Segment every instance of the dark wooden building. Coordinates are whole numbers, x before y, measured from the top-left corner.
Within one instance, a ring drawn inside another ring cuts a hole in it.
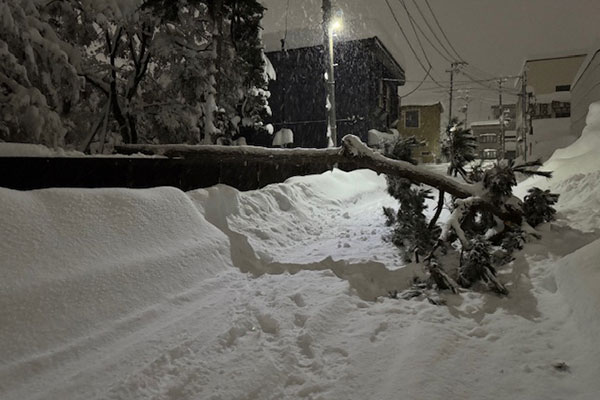
[[[366,141],[369,129],[384,130],[392,125],[398,118],[398,102],[397,87],[405,83],[405,74],[403,69],[377,37],[364,39],[336,42],[334,46],[338,142],[345,134],[354,134]],[[272,95],[269,101],[272,111],[272,123],[276,131],[282,128],[290,128],[294,133],[294,147],[326,147],[327,143],[326,133],[327,129],[325,100],[326,94],[325,69],[323,59],[323,45],[270,52],[266,53],[277,74],[277,80],[270,82],[269,89]]]

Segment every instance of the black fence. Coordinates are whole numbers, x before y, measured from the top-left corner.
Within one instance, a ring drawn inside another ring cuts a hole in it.
[[[280,164],[263,162],[231,161],[217,163],[194,159],[144,158],[126,157],[83,157],[79,158],[67,157],[0,157],[0,186],[12,189],[27,190],[55,187],[70,187],[89,188],[110,187],[143,188],[162,186],[173,186],[185,191],[200,188],[212,186],[219,183],[226,184],[241,190],[248,190],[260,188],[272,183],[281,182],[292,176],[315,174],[321,173],[331,169],[329,165]]]

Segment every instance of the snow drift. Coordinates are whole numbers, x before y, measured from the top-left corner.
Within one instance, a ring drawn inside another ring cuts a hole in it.
[[[556,152],[547,165],[556,173],[552,180],[527,179],[516,190],[523,195],[533,184],[561,192],[559,221],[540,226],[544,239],[528,243],[512,263],[499,271],[500,278],[509,285],[510,295],[502,298],[474,291],[446,296],[449,305],[441,308],[420,300],[403,301],[375,296],[402,285],[418,270],[404,265],[397,249],[380,239],[386,232],[381,206],[397,206],[385,192],[385,179],[369,171],[337,172],[299,178],[246,193],[221,185],[184,194],[173,187],[141,190],[103,189],[51,189],[29,192],[0,189],[0,345],[0,396],[4,399],[247,399],[364,399],[369,398],[460,399],[596,399],[600,393],[600,352],[595,344],[600,333],[599,267],[600,243],[597,232],[584,233],[568,227],[569,223],[593,232],[598,227],[598,205],[600,106],[592,108],[585,133],[573,146]]]
[[[54,189],[26,192],[0,189],[0,246],[2,278],[0,282],[0,326],[0,358],[4,362],[21,360],[102,329],[133,312],[138,313],[147,307],[179,293],[231,265],[228,242],[223,233],[207,222],[184,193],[174,188],[159,188],[148,190],[97,189],[93,190]]]
[[[549,179],[538,177],[526,180],[515,191],[516,195],[525,196],[527,189],[534,186],[560,193],[560,198],[556,208],[568,218],[573,226],[584,231],[594,231],[600,228],[600,167],[600,160],[598,156],[600,149],[600,102],[590,105],[585,127],[580,138],[568,147],[556,150],[548,161],[544,163],[543,169],[553,171],[553,178]]]

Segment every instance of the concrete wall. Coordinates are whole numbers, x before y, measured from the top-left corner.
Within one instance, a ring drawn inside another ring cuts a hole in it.
[[[590,103],[600,101],[600,49],[597,49],[586,61],[583,72],[574,83],[571,90],[571,125],[570,132],[572,136],[580,136],[582,131],[585,126],[585,121]]]
[[[552,93],[556,91],[556,86],[563,85],[570,85],[585,58],[585,55],[577,55],[568,57],[527,61],[525,65],[528,77],[528,85],[534,88],[536,95]]]

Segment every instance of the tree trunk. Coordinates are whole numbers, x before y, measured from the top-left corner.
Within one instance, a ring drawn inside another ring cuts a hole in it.
[[[342,147],[322,149],[307,149],[303,148],[289,149],[278,149],[249,146],[183,145],[124,145],[115,147],[116,151],[126,154],[142,153],[160,155],[176,158],[201,158],[208,162],[213,162],[217,164],[229,161],[242,159],[249,162],[305,165],[318,164],[326,166],[330,169],[336,165],[343,170],[370,169],[376,172],[409,180],[414,183],[421,183],[438,189],[460,199],[471,198],[468,203],[469,207],[476,207],[493,213],[505,221],[520,223],[522,214],[517,210],[500,207],[481,197],[481,187],[477,185],[460,183],[449,177],[432,172],[404,161],[390,159],[370,149],[354,135],[346,135],[342,140]]]

